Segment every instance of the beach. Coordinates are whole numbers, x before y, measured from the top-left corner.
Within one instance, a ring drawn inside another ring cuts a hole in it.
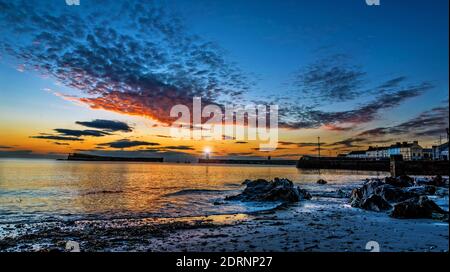
[[[72,225],[48,226],[48,229],[35,232],[31,230],[17,237],[0,241],[0,250],[5,251],[65,251],[66,241],[77,241],[80,245],[80,250],[85,251],[196,252],[358,252],[367,252],[366,245],[371,241],[378,243],[380,252],[448,252],[448,223],[422,219],[409,220],[389,218],[387,214],[364,211],[348,207],[345,201],[339,199],[322,201],[313,199],[314,203],[301,203],[280,209],[250,215],[240,214],[159,220],[141,219],[134,221],[127,220],[112,222],[76,222]],[[319,209],[314,212],[307,212],[300,206],[319,205]]]
[[[57,209],[51,199],[41,205],[40,212],[33,212],[31,217],[24,212],[21,217],[7,214],[5,207],[12,209],[14,205],[2,206],[0,230],[0,251],[68,251],[67,243],[74,242],[79,244],[80,251],[98,251],[207,252],[305,252],[366,252],[373,245],[382,252],[439,252],[448,251],[449,234],[448,221],[429,219],[398,219],[390,217],[388,211],[380,212],[368,211],[350,206],[348,195],[354,188],[358,188],[366,181],[364,176],[383,177],[383,173],[339,172],[302,172],[295,169],[279,167],[243,167],[230,170],[246,175],[250,173],[267,176],[284,174],[292,178],[296,186],[307,189],[313,198],[293,203],[247,203],[225,200],[227,196],[239,194],[245,187],[240,179],[233,177],[229,180],[218,174],[225,171],[223,167],[209,168],[209,174],[225,180],[220,186],[212,181],[201,188],[187,184],[181,188],[169,189],[155,197],[157,203],[176,203],[181,208],[177,214],[163,206],[159,207],[157,212],[148,201],[148,211],[142,210],[136,211],[122,208],[120,213],[102,211],[78,213],[75,206],[70,214],[64,208],[64,202]],[[72,203],[80,203],[86,209],[86,202],[105,204],[103,208],[112,207],[104,203],[115,198],[119,203],[126,191],[105,187],[89,194],[83,193],[75,196]],[[2,190],[3,202],[13,194],[24,203],[32,203],[31,199],[24,198],[27,193],[10,192]],[[448,211],[448,187],[445,195],[430,197],[444,209]],[[323,185],[315,184],[318,177],[326,178],[329,182]],[[142,170],[141,166],[131,166],[131,176],[136,169]],[[16,203],[15,207],[26,207]],[[69,164],[70,168],[78,165]],[[35,220],[39,215],[42,220]]]

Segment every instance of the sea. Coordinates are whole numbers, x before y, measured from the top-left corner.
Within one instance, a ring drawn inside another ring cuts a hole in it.
[[[236,165],[216,165],[173,163],[108,162],[85,162],[36,159],[0,159],[0,225],[11,224],[54,222],[62,222],[78,220],[96,220],[154,218],[167,218],[226,214],[249,213],[273,208],[280,203],[244,203],[237,201],[224,201],[226,196],[237,194],[244,189],[242,182],[247,179],[272,179],[276,177],[290,179],[297,185],[314,193],[325,191],[333,191],[346,186],[353,186],[368,178],[388,176],[386,172],[348,171],[344,170],[306,170],[298,169],[294,166]],[[322,186],[315,183],[320,178],[328,181],[328,186]]]

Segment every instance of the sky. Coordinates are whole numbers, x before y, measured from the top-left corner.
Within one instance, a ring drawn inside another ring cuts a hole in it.
[[[168,160],[188,160],[204,156],[204,149],[212,150],[211,156],[219,158],[266,157],[293,159],[306,154],[316,154],[319,136],[323,154],[332,155],[373,146],[384,146],[400,141],[418,140],[423,147],[430,147],[445,138],[449,121],[448,100],[448,0],[423,1],[382,0],[380,6],[367,6],[365,0],[275,1],[263,0],[230,1],[208,0],[127,1],[81,0],[79,6],[67,5],[65,0],[0,1],[0,157],[57,157],[74,152],[108,155],[164,157]],[[192,97],[201,97],[203,105],[210,104],[221,106],[258,104],[279,106],[278,148],[266,153],[258,149],[261,140],[237,140],[234,135],[224,135],[221,140],[179,140],[171,137],[170,126],[174,121],[169,110],[178,103],[192,107]]]

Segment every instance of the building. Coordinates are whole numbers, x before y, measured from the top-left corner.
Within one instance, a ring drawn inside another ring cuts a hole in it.
[[[392,145],[388,148],[388,153],[389,157],[393,155],[402,155],[404,161],[405,160],[421,160],[423,157],[423,149],[418,143],[418,141],[413,141],[412,143],[404,142],[403,143],[397,142],[396,144]]]
[[[366,151],[350,151],[352,152],[348,153],[346,157],[348,158],[359,159],[367,159],[367,155]]]
[[[432,149],[432,154],[433,160],[447,160],[449,159],[448,148],[448,142],[437,146],[433,146]]]
[[[422,152],[423,156],[422,159],[425,160],[432,160],[433,158],[433,149],[431,148],[424,148]]]
[[[367,158],[369,159],[378,160],[385,159],[389,158],[388,148],[384,147],[373,147],[371,146],[366,152]]]
[[[387,147],[370,147],[365,151],[353,151],[344,156],[344,157],[355,159],[382,160],[388,159],[394,155],[401,155],[403,158],[403,160],[416,160],[429,159],[437,157],[448,159],[448,144],[437,147],[433,147],[433,150],[429,149],[424,149],[419,145],[418,141],[414,141],[410,143],[406,142],[398,142],[394,144]]]

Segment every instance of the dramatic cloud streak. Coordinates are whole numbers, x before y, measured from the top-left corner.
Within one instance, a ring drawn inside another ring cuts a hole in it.
[[[432,84],[427,82],[402,88],[400,90],[396,90],[378,95],[371,101],[355,109],[335,112],[325,112],[313,106],[305,106],[292,104],[288,107],[284,107],[281,111],[281,115],[285,120],[281,122],[281,126],[292,129],[311,128],[318,128],[324,126],[336,126],[340,124],[351,124],[356,125],[370,122],[376,119],[379,113],[388,109],[394,108],[410,98],[416,97],[433,88]]]
[[[76,137],[70,137],[54,135],[39,135],[37,136],[31,136],[31,138],[38,139],[52,140],[61,141],[84,141],[83,139]]]
[[[103,146],[113,148],[122,149],[140,146],[156,146],[161,145],[158,143],[142,141],[133,141],[126,139],[122,139],[112,142],[104,143],[97,145],[99,146]]]
[[[92,109],[103,109],[125,114],[144,116],[165,123],[173,121],[169,116],[170,108],[177,104],[191,105],[193,96],[201,96],[206,103],[219,103],[238,96],[249,88],[249,82],[236,67],[225,60],[222,50],[216,45],[188,33],[179,18],[169,13],[162,7],[152,2],[128,1],[114,5],[99,0],[83,7],[82,11],[50,9],[40,2],[18,1],[13,2],[0,0],[1,13],[0,22],[10,38],[2,42],[1,49],[22,61],[25,67],[30,67],[55,78],[64,85],[81,91],[78,101],[88,104]],[[99,5],[103,11],[98,11]]]
[[[411,119],[407,121],[394,126],[388,127],[380,127],[364,131],[359,134],[360,137],[383,137],[387,135],[392,136],[396,136],[403,135],[407,134],[413,137],[415,136],[420,137],[438,137],[446,133],[445,129],[449,127],[449,110],[448,105],[444,106],[440,106],[426,111]]]
[[[108,135],[110,135],[110,133],[102,131],[92,130],[82,130],[62,129],[55,129],[53,130],[62,135],[78,137],[85,136],[100,137]]]
[[[306,99],[314,99],[314,101],[323,101],[340,102],[354,99],[360,96],[363,90],[362,88],[363,80],[365,73],[357,66],[351,65],[347,62],[347,58],[341,55],[337,55],[316,62],[308,66],[304,69],[296,76],[295,83]]]
[[[92,128],[101,129],[106,131],[115,132],[119,131],[126,132],[130,132],[132,131],[132,127],[130,127],[127,123],[119,121],[96,119],[97,120],[89,121],[77,121],[76,124],[87,127]]]

